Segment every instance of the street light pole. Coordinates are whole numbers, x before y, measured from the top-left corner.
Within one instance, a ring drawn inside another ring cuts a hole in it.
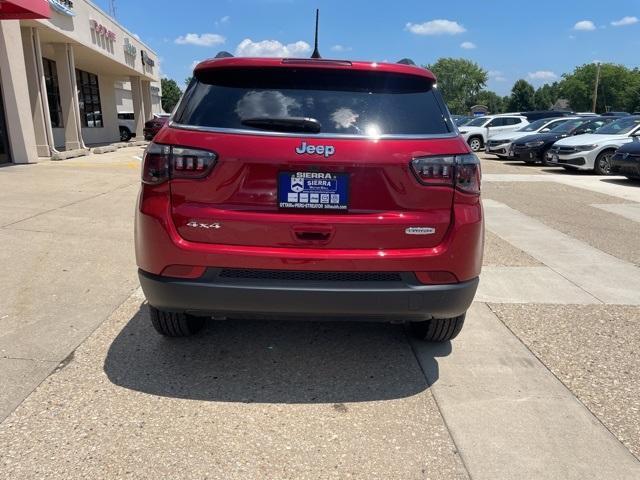
[[[596,114],[596,109],[598,90],[600,74],[601,64],[597,62],[597,68],[595,84],[593,99],[592,112]]]

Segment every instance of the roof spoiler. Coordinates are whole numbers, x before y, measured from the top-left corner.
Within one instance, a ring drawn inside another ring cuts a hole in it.
[[[416,65],[414,61],[408,58],[404,58],[400,60],[395,63],[406,65],[410,65],[414,66]]]

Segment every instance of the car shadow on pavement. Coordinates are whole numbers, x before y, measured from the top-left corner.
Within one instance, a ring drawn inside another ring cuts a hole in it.
[[[200,334],[189,338],[170,339],[162,337],[153,330],[144,304],[112,342],[103,367],[111,382],[124,388],[160,396],[222,402],[271,403],[336,403],[396,399],[414,395],[429,388],[423,372],[427,373],[431,385],[438,379],[438,367],[435,356],[425,355],[418,365],[403,326],[384,323],[349,322],[265,321],[211,321]],[[436,356],[448,355],[452,351],[449,343],[438,348]]]
[[[602,182],[604,182],[616,185],[627,186],[640,186],[640,179],[618,178],[606,178],[606,177],[601,179]]]

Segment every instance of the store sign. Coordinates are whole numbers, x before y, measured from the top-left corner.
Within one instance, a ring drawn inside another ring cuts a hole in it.
[[[48,2],[55,11],[64,15],[69,16],[75,16],[75,12],[73,10],[73,2],[70,0],[48,0]]]
[[[116,34],[105,26],[99,23],[95,20],[91,19],[90,22],[91,29],[95,31],[96,35],[102,36],[109,40],[114,41],[116,40]]]
[[[149,67],[154,67],[155,63],[155,61],[149,57],[145,51],[141,51],[142,63],[144,65],[151,66]]]
[[[124,43],[124,50],[125,54],[132,56],[135,56],[137,53],[137,48],[132,44],[130,42],[129,38],[125,38]]]

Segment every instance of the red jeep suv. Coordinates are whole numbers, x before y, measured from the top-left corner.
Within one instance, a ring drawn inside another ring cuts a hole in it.
[[[141,285],[148,301],[153,327],[164,336],[186,336],[200,330],[207,318],[348,319],[408,322],[421,339],[444,342],[458,335],[477,288],[483,254],[484,228],[480,191],[481,165],[453,124],[430,71],[405,63],[396,64],[308,59],[220,58],[201,62],[168,125],[160,131],[145,151],[142,169],[142,184],[136,212],[136,253]]]

